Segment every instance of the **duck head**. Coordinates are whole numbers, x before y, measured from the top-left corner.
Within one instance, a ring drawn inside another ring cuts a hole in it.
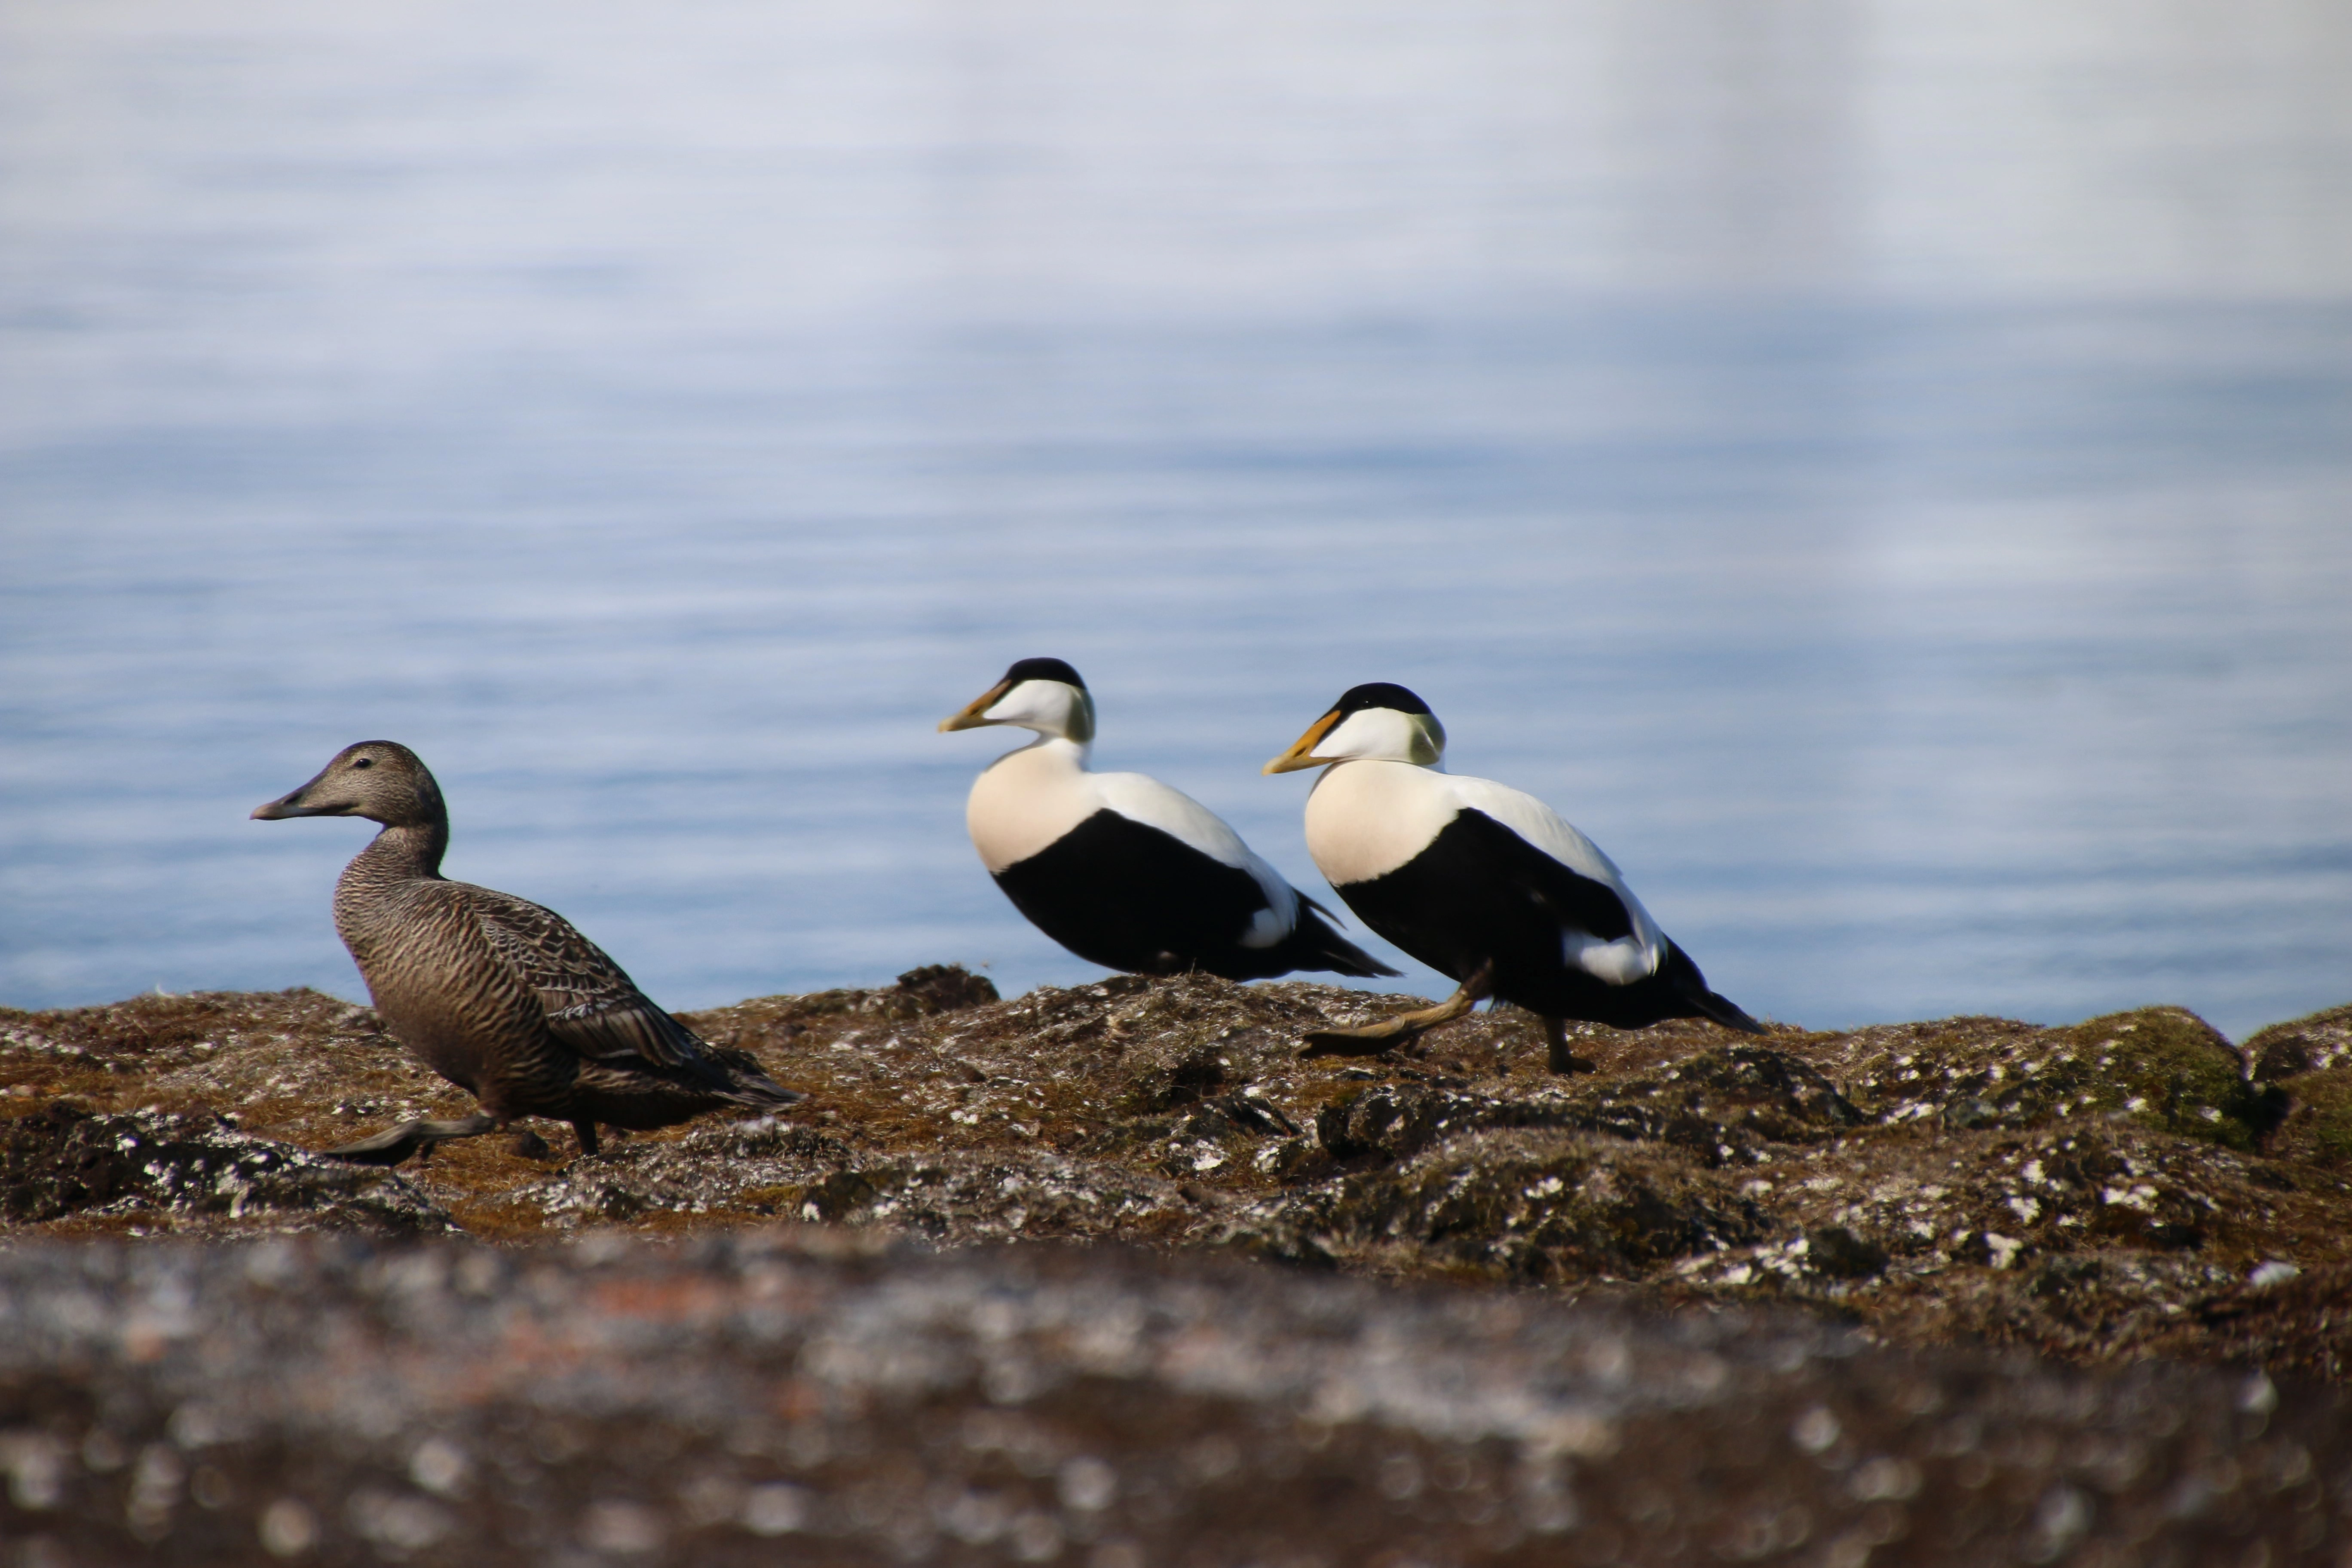
[[[446,821],[446,811],[436,781],[418,757],[403,745],[386,741],[369,741],[345,747],[316,776],[292,792],[255,808],[249,816],[265,820],[310,816],[359,816],[390,826],[434,826]]]
[[[1354,760],[1384,760],[1433,767],[1442,762],[1445,742],[1444,730],[1426,703],[1410,690],[1394,683],[1378,682],[1352,687],[1286,752],[1265,765],[1264,773],[1274,774]]]
[[[1063,659],[1024,658],[1012,665],[997,683],[937,727],[943,732],[992,725],[1007,725],[1029,729],[1047,739],[1067,740],[1084,745],[1091,742],[1095,731],[1095,715],[1091,697],[1077,672]]]

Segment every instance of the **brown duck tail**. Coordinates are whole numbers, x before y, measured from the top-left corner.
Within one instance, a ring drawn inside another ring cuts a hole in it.
[[[807,1098],[805,1092],[778,1085],[763,1075],[754,1080],[747,1081],[739,1078],[729,1098],[741,1104],[761,1108],[782,1108],[797,1103]]]

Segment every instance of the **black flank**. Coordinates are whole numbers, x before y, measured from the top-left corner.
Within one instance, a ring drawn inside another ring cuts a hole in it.
[[[1161,829],[1100,809],[1044,850],[995,874],[995,880],[1024,915],[1060,944],[1090,962],[1131,973],[1165,973],[1198,969],[1236,981],[1274,977],[1303,967],[1359,974],[1389,973],[1307,911],[1291,936],[1267,948],[1247,949],[1236,940],[1267,901],[1255,879],[1244,869],[1225,865]]]
[[[1572,928],[1609,942],[1633,933],[1631,915],[1613,889],[1559,863],[1485,813],[1465,808],[1412,860],[1378,878],[1339,886],[1338,891],[1360,920],[1390,942],[1459,982],[1490,958],[1494,963],[1494,995],[1547,1016],[1634,1028],[1673,1017],[1706,1016],[1732,1027],[1763,1032],[1743,1011],[1708,990],[1697,967],[1671,942],[1658,973],[1629,984],[1611,985],[1566,962],[1561,933]]]

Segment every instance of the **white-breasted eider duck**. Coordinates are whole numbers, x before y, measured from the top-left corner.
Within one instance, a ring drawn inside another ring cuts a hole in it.
[[[1491,781],[1441,773],[1445,731],[1425,702],[1400,685],[1375,682],[1352,688],[1287,751],[1265,765],[1267,774],[1324,767],[1305,807],[1305,832],[1311,858],[1349,906],[1371,930],[1460,984],[1445,1003],[1361,1029],[1325,1031],[1307,1037],[1311,1049],[1380,1049],[1462,1016],[1488,994],[1527,1008],[1546,1019],[1553,1071],[1585,1067],[1568,1051],[1565,1019],[1633,1028],[1672,1018],[1704,1017],[1729,1028],[1761,1035],[1764,1026],[1709,988],[1697,966],[1659,930],[1613,863],[1582,834],[1534,796]]]
[[[1091,696],[1076,669],[1058,658],[1027,658],[1014,663],[995,685],[938,727],[945,731],[1003,724],[1032,730],[1039,739],[1000,757],[979,775],[967,800],[967,827],[984,866],[1018,910],[1045,933],[1081,958],[1119,971],[1161,975],[1200,969],[1237,982],[1313,969],[1364,977],[1396,973],[1351,944],[1223,821],[1182,793],[1145,774],[1087,771],[1096,721]]]
[[[334,921],[388,1030],[422,1062],[478,1100],[480,1114],[459,1120],[410,1121],[329,1154],[362,1163],[395,1164],[442,1142],[495,1131],[523,1116],[569,1121],[583,1154],[598,1150],[597,1122],[640,1131],[669,1126],[722,1106],[773,1110],[804,1097],[772,1081],[748,1053],[706,1042],[644,995],[612,959],[554,911],[501,892],[442,878],[438,869],[448,842],[447,814],[436,779],[410,750],[377,740],[348,746],[306,784],[252,811],[254,819],[357,816],[384,826],[340,877],[333,902]]]

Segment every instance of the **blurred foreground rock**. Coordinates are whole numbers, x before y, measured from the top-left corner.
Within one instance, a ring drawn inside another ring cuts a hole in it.
[[[656,1243],[611,1231],[521,1247],[310,1236],[218,1244],[21,1241],[0,1258],[0,1548],[15,1564],[424,1562],[446,1564],[1062,1563],[1103,1568],[1182,1564],[1695,1563],[2339,1563],[2352,1533],[2352,1423],[2334,1391],[2157,1362],[2101,1376],[2018,1353],[1899,1349],[1788,1309],[1659,1312],[1549,1294],[1395,1285],[1120,1248],[987,1247],[938,1254],[865,1233],[807,1226]]]

